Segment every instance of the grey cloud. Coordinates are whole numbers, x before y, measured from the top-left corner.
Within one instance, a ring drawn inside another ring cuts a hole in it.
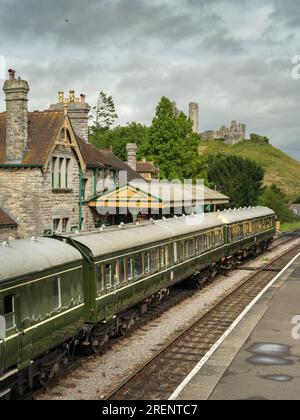
[[[293,29],[300,28],[300,4],[298,0],[288,0],[284,1],[280,0],[273,0],[274,10],[270,17],[275,23],[280,23],[285,24],[288,28]]]
[[[134,120],[146,123],[151,122],[158,100],[164,95],[176,100],[180,108],[187,112],[188,101],[199,101],[201,130],[214,129],[235,119],[248,123],[248,132],[258,132],[270,136],[274,144],[294,153],[299,149],[298,105],[300,101],[300,83],[291,78],[291,56],[296,53],[300,34],[298,28],[300,5],[298,1],[252,0],[86,0],[0,0],[0,24],[1,54],[6,56],[8,67],[15,67],[19,75],[27,79],[31,85],[30,100],[30,109],[44,109],[55,101],[58,89],[76,89],[77,93],[86,93],[89,101],[93,105],[100,90],[106,91],[114,96],[121,124]],[[3,94],[0,109],[4,108]]]

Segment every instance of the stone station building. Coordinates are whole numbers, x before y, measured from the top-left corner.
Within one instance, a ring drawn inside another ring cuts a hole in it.
[[[5,82],[3,87],[6,103],[6,112],[0,114],[0,240],[6,239],[10,236],[25,237],[44,234],[50,234],[55,231],[72,231],[94,229],[95,225],[105,223],[105,216],[100,216],[89,204],[91,199],[105,191],[118,185],[120,171],[125,171],[128,181],[142,178],[130,167],[111,152],[99,150],[88,143],[88,113],[90,109],[83,95],[76,99],[74,91],[70,91],[69,97],[65,98],[63,92],[59,92],[59,99],[57,104],[51,106],[49,110],[28,112],[28,98],[29,86],[27,82],[15,76],[15,71],[9,69],[9,78]]]

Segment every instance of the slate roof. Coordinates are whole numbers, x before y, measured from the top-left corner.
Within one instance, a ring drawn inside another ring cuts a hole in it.
[[[128,181],[137,180],[143,180],[143,178],[129,166],[123,161],[116,156],[113,152],[105,150],[101,150],[92,145],[85,142],[76,135],[77,142],[79,146],[80,151],[85,162],[88,167],[99,167],[99,164],[104,166],[111,167],[118,170],[128,171],[127,172]]]
[[[21,163],[31,165],[45,165],[47,158],[55,140],[56,139],[63,124],[65,117],[63,113],[54,111],[45,111],[41,112],[32,112],[28,113],[28,131],[29,139],[28,148]],[[0,164],[5,164],[6,144],[6,113],[0,113]]]
[[[29,129],[29,143],[28,148],[21,163],[25,165],[39,165],[44,166],[46,162],[54,142],[55,141],[64,122],[65,118],[64,112],[47,110],[41,112],[37,111],[28,113]],[[77,143],[81,152],[83,159],[88,167],[97,167],[102,166],[111,167],[115,169],[127,171],[128,180],[143,179],[141,176],[115,155],[112,152],[98,149],[92,145],[83,141],[80,137],[76,136]],[[6,160],[6,113],[0,113],[0,164],[4,164]]]
[[[160,172],[158,168],[156,168],[152,162],[148,162],[140,161],[141,162],[137,162],[137,172],[140,173],[146,173],[146,172],[158,174]]]

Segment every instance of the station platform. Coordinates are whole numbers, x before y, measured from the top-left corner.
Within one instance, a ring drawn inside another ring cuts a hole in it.
[[[256,302],[251,305],[238,323],[207,357],[203,360],[177,389],[171,399],[184,400],[300,400],[300,254],[287,265],[287,266],[273,281]]]

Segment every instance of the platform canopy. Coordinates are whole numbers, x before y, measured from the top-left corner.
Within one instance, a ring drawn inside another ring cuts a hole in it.
[[[156,180],[149,183],[145,182],[135,181],[109,191],[107,191],[92,199],[89,203],[90,207],[99,208],[99,207],[110,208],[112,207],[120,209],[128,208],[149,209],[188,208],[198,208],[209,205],[213,205],[228,204],[230,199],[226,196],[214,190],[208,188],[202,184],[191,184],[173,183],[161,182]]]

